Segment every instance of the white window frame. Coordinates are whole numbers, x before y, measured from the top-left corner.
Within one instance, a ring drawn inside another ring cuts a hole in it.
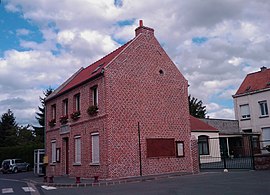
[[[81,136],[75,136],[74,138],[75,140],[74,139],[75,148],[74,146],[75,151],[74,156],[75,154],[74,159],[74,164],[81,164],[81,147],[82,149],[81,144]]]
[[[100,163],[100,149],[99,138],[99,134],[97,131],[96,133],[92,133],[91,135],[92,151],[92,159],[91,164],[94,165],[99,165]]]
[[[98,87],[96,86],[91,89],[92,91],[92,99],[93,105],[98,106]],[[95,97],[96,95],[96,99]]]
[[[75,109],[76,111],[80,111],[80,93],[79,93],[75,95]]]
[[[259,101],[258,104],[259,102],[260,112],[260,116],[268,116],[268,108],[267,101],[265,100],[263,101]]]
[[[242,104],[244,105],[240,105],[240,110],[242,120],[243,119],[250,119],[250,109],[249,104]]]
[[[66,100],[63,100],[63,108],[64,106],[63,110],[64,108],[63,113],[64,111],[63,115],[66,116],[68,115],[68,99],[64,99]]]
[[[56,119],[56,104],[54,104],[51,106],[52,110],[52,119]]]
[[[52,140],[51,143],[51,153],[52,151],[51,159],[51,163],[56,163],[56,140]]]

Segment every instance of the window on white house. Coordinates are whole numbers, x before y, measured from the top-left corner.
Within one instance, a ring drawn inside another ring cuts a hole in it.
[[[250,117],[250,112],[249,105],[247,104],[243,105],[240,105],[240,110],[242,119],[249,119]]]
[[[268,112],[267,101],[260,101],[259,103],[261,114],[260,112],[261,116],[268,116]]]
[[[202,135],[198,137],[199,150],[199,154],[202,155],[209,155],[209,137],[205,135]]]
[[[92,99],[93,105],[98,106],[98,89],[96,85],[95,87],[91,88],[92,92]]]
[[[76,136],[75,139],[75,162],[73,163],[77,164],[81,164],[81,138],[80,136]]]
[[[270,127],[266,127],[268,128],[262,128],[262,139],[263,147],[267,147],[265,146],[270,145]]]
[[[75,111],[80,111],[80,94],[79,93],[74,96],[75,100]]]
[[[51,147],[52,151],[51,155],[52,154],[51,158],[51,162],[54,163],[56,162],[56,140],[52,140],[51,143]]]
[[[99,147],[99,133],[93,133],[91,134],[92,146],[92,164],[99,164],[100,160]]]
[[[68,99],[64,99],[66,100],[63,100],[63,115],[66,116],[68,115]]]

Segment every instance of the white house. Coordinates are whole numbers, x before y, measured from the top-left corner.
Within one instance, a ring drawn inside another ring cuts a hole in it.
[[[239,122],[240,131],[246,133],[259,133],[261,136],[259,141],[263,141],[262,144],[263,147],[270,144],[270,120],[269,116],[270,106],[269,108],[270,100],[270,68],[262,67],[260,71],[248,74],[240,86],[238,90],[235,95],[233,95],[234,102],[234,106],[235,114],[236,118]],[[256,139],[256,137],[253,138]]]
[[[197,141],[198,139],[199,151],[200,159],[200,163],[206,163],[217,162],[221,161],[220,145],[219,138],[219,130],[214,127],[192,116],[190,116],[191,131],[191,135],[196,137]]]

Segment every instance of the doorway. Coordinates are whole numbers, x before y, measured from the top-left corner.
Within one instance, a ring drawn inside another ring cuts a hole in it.
[[[64,174],[69,175],[69,139],[70,138],[66,137],[64,139],[63,137],[64,148],[63,152],[64,158],[63,157],[64,161]]]

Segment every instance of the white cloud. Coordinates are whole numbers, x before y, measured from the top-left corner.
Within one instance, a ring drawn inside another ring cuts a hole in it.
[[[247,73],[258,70],[262,66],[270,66],[270,25],[268,21],[270,16],[270,4],[266,1],[225,0],[221,1],[212,0],[204,1],[197,0],[181,1],[172,0],[164,1],[155,0],[143,1],[123,0],[122,6],[114,6],[114,1],[100,0],[101,1],[89,0],[67,1],[38,0],[34,3],[27,0],[15,0],[7,2],[6,9],[10,12],[18,12],[26,19],[38,27],[45,41],[39,42],[23,38],[32,33],[21,27],[16,31],[20,38],[20,45],[24,50],[8,50],[0,60],[0,86],[1,92],[0,101],[7,99],[7,96],[24,98],[20,93],[20,89],[27,91],[50,85],[57,85],[61,83],[82,66],[86,66],[94,61],[110,52],[120,45],[114,40],[127,41],[134,37],[134,30],[137,26],[139,19],[144,19],[144,25],[155,29],[155,35],[175,63],[188,80],[190,85],[189,90],[191,94],[205,103],[211,116],[222,117],[233,117],[233,109],[219,103],[213,97],[220,98],[231,102],[231,96],[237,89]],[[206,37],[207,41],[199,45],[192,42],[193,37]],[[121,26],[116,22],[127,20],[135,21],[133,25]],[[36,107],[29,106],[27,112]],[[36,92],[34,98],[39,99]],[[19,77],[21,82],[16,82]],[[0,112],[4,111],[0,106]]]

